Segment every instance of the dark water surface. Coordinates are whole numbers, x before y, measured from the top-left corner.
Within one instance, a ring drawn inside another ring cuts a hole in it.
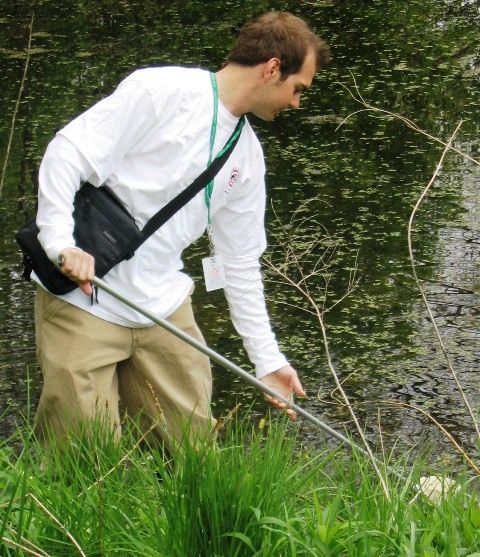
[[[300,111],[286,113],[270,125],[251,119],[263,143],[268,166],[270,259],[283,266],[289,246],[299,257],[304,276],[319,269],[319,257],[326,266],[320,276],[312,275],[306,282],[315,304],[323,304],[327,274],[326,321],[333,362],[372,442],[379,443],[379,425],[388,446],[399,436],[399,446],[434,444],[439,459],[452,460],[451,450],[423,413],[398,407],[391,402],[416,405],[444,424],[470,451],[475,444],[474,430],[438,345],[412,275],[407,246],[407,226],[412,209],[433,174],[442,153],[442,145],[384,112],[364,111],[353,96],[361,97],[371,106],[407,117],[429,134],[446,142],[459,122],[463,121],[454,146],[479,161],[480,2],[476,0],[271,1],[169,1],[36,1],[31,48],[27,54],[32,2],[4,0],[0,7],[0,127],[0,160],[3,167],[12,125],[13,135],[0,201],[0,435],[7,436],[38,397],[41,380],[35,361],[32,315],[32,285],[22,282],[19,254],[12,235],[34,208],[38,168],[45,146],[56,130],[92,103],[112,91],[120,79],[138,67],[169,63],[190,64],[216,69],[221,64],[240,22],[267,9],[286,9],[305,17],[332,47],[333,63],[317,78]],[[452,362],[476,413],[480,388],[479,280],[480,233],[479,224],[479,166],[461,154],[449,154],[414,222],[413,239],[416,267]],[[319,325],[308,302],[271,272],[266,271],[266,285],[272,317],[281,345],[300,372],[310,396],[304,406],[336,427],[352,428],[346,410],[341,406],[326,361]],[[199,322],[211,346],[248,368],[241,346],[227,318],[222,293],[207,294],[198,279],[195,300]],[[261,416],[264,404],[252,390],[221,369],[215,369],[215,412],[220,415],[239,401]],[[201,242],[187,253],[187,270],[198,277],[205,245]],[[359,286],[343,300],[355,268]],[[29,63],[17,113],[16,105],[27,58]],[[316,433],[305,423],[303,436],[314,439]],[[300,271],[289,265],[289,276],[300,279]],[[305,247],[322,237],[310,253]]]

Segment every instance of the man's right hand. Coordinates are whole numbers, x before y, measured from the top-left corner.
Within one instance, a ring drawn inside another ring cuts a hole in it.
[[[89,297],[92,293],[92,289],[91,282],[95,275],[94,259],[92,255],[78,248],[66,248],[59,253],[59,267],[62,273],[66,275],[71,280],[79,284],[80,289]]]

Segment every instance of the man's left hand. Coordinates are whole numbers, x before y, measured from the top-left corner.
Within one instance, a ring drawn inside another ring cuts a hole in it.
[[[307,395],[304,391],[295,369],[288,365],[264,376],[260,380],[285,399],[293,400],[293,395],[295,394],[301,397],[305,397]],[[273,397],[266,395],[266,400],[275,407],[285,412],[291,420],[296,420],[297,416],[296,412],[288,407],[287,404]]]

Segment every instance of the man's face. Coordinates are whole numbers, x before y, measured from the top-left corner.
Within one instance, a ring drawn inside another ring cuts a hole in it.
[[[302,93],[309,88],[313,80],[316,69],[316,62],[314,52],[310,50],[307,55],[301,68],[298,73],[289,75],[286,79],[282,80],[279,66],[272,74],[266,83],[264,88],[252,112],[258,117],[266,121],[272,121],[281,111],[291,108],[297,109],[300,105],[301,97]]]

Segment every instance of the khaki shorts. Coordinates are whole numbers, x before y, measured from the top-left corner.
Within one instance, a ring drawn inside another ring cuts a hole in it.
[[[113,324],[98,318],[54,296],[38,286],[35,302],[35,313],[37,356],[43,375],[43,387],[34,423],[37,435],[45,444],[50,436],[63,438],[80,423],[101,417],[116,436],[120,435],[119,399],[129,415],[138,419],[143,433],[150,430],[169,447],[173,441],[182,441],[188,424],[189,438],[207,434],[214,424],[210,414],[212,379],[209,361],[205,355],[157,325],[140,328],[129,328]],[[204,341],[194,319],[189,295],[182,305],[169,317],[169,321],[197,340]]]

